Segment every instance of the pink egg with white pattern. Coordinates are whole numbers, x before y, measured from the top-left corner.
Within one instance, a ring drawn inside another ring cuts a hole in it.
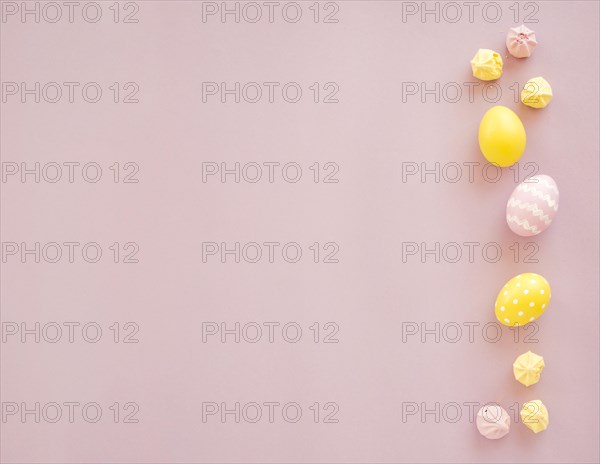
[[[506,211],[506,218],[508,225],[512,231],[521,236],[528,237],[538,235],[549,227],[558,210],[559,204],[559,193],[556,182],[549,176],[545,175],[536,175],[527,179],[516,187],[512,193],[508,201]]]

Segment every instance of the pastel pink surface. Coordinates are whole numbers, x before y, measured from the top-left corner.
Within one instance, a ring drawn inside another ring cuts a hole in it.
[[[518,22],[511,2],[499,2],[502,14],[496,23],[483,19],[481,4],[472,23],[466,6],[459,22],[435,21],[435,15],[411,15],[402,23],[404,1],[337,2],[339,23],[314,23],[307,1],[301,23],[240,22],[202,21],[202,2],[139,1],[139,24],[113,23],[110,1],[101,22],[22,23],[18,20],[0,24],[0,75],[3,82],[100,82],[105,90],[114,83],[138,82],[139,104],[114,104],[110,90],[100,103],[20,103],[18,96],[0,105],[2,162],[100,162],[105,169],[100,183],[2,183],[0,199],[1,240],[19,242],[88,241],[140,243],[139,264],[67,263],[2,263],[1,290],[2,321],[98,321],[106,330],[101,343],[2,343],[0,357],[2,402],[99,401],[106,411],[101,422],[22,423],[12,419],[0,425],[0,461],[12,463],[300,463],[482,463],[595,463],[599,462],[598,227],[598,2],[536,1],[535,28],[544,39],[530,59],[505,58],[505,74],[493,87],[475,81],[468,64],[476,48],[503,50],[506,32],[532,13],[520,4]],[[512,377],[512,361],[528,349],[545,356],[544,380],[531,387],[552,413],[552,427],[537,436],[517,422],[502,440],[483,440],[464,403],[496,401],[513,417],[533,395]],[[201,242],[297,241],[305,245],[335,241],[340,248],[338,264],[295,263],[201,263]],[[561,190],[560,214],[549,230],[533,239],[517,237],[505,224],[506,200],[517,184],[537,169],[554,177]],[[495,336],[493,307],[498,288],[520,272],[538,272],[552,283],[552,309],[534,330],[501,328],[499,342],[487,342]],[[527,148],[518,166],[486,181],[477,140],[479,117],[494,104],[506,105],[517,113],[527,129]],[[305,331],[300,343],[202,343],[201,328],[204,321],[300,323]],[[300,82],[306,94],[300,103],[221,103],[218,97],[203,104],[200,83],[205,82]],[[301,162],[305,173],[300,183],[201,182],[202,162]],[[300,402],[305,414],[300,422],[202,422],[201,402]],[[521,105],[514,89],[536,74],[551,81],[556,98],[543,112]],[[402,243],[461,244],[462,260],[421,263],[420,254],[402,261]],[[462,178],[454,184],[432,174],[402,179],[403,163],[449,166],[460,165]],[[402,82],[463,89],[458,102],[419,93],[403,101]],[[108,327],[116,321],[139,323],[139,344],[111,343]],[[114,184],[109,167],[115,162],[140,164],[139,184]],[[130,401],[140,404],[137,424],[113,423],[108,405]],[[314,183],[308,165],[336,162],[340,167],[338,184]],[[339,85],[338,104],[315,104],[309,85],[333,82]],[[309,325],[336,321],[340,343],[313,343]],[[337,402],[339,423],[314,423],[310,404]],[[402,342],[403,323],[445,328],[441,336],[417,334]],[[425,404],[431,413],[402,418],[402,403]],[[502,247],[501,260],[484,259],[482,249],[492,252],[496,243]],[[472,263],[465,243],[479,243]],[[472,182],[466,163],[479,163]],[[447,342],[456,332],[455,323],[462,329],[459,342]],[[461,418],[454,419],[452,404],[460,405]],[[586,406],[574,412],[574,398]]]
[[[528,237],[534,236],[541,233],[549,227],[558,211],[559,205],[559,191],[555,181],[550,176],[544,175],[537,175],[529,178],[517,186],[511,195],[507,203],[506,217],[508,225],[512,231],[521,236]]]

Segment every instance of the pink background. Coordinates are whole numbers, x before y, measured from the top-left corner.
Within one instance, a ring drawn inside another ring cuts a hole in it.
[[[506,58],[500,103],[515,109],[527,129],[528,143],[521,163],[532,162],[558,182],[561,208],[550,230],[533,240],[512,235],[504,220],[505,203],[516,184],[509,169],[497,183],[484,181],[477,170],[474,182],[419,182],[416,176],[402,183],[402,163],[484,162],[477,145],[478,121],[489,106],[477,87],[473,103],[465,95],[456,103],[411,97],[402,103],[402,82],[474,82],[468,62],[479,47],[504,51],[504,36],[515,23],[509,2],[502,2],[502,19],[492,24],[477,9],[473,22],[402,20],[402,2],[339,2],[338,24],[313,24],[306,2],[302,21],[252,24],[201,20],[201,2],[140,1],[139,24],[64,22],[52,24],[10,19],[1,25],[2,82],[97,81],[107,93],[100,103],[21,103],[13,96],[1,107],[2,162],[98,162],[105,170],[101,182],[22,183],[12,178],[2,184],[2,242],[99,241],[106,255],[100,263],[21,263],[13,257],[2,265],[2,322],[97,321],[106,330],[100,343],[21,343],[14,336],[1,346],[2,402],[99,402],[105,415],[99,422],[22,423],[16,415],[1,425],[1,462],[599,462],[598,229],[598,2],[540,1],[535,28],[540,45],[529,60]],[[536,436],[519,423],[499,442],[484,440],[464,412],[456,423],[414,416],[402,421],[402,403],[499,402],[504,408],[540,398],[550,410],[550,429]],[[548,312],[538,322],[537,343],[514,342],[514,332],[504,327],[500,343],[484,341],[480,327],[495,320],[492,304],[501,285],[521,272],[539,272],[549,280],[554,295]],[[298,81],[306,92],[299,103],[220,103],[215,97],[202,104],[201,91],[203,81]],[[201,263],[203,241],[301,242],[305,254],[299,263]],[[298,162],[305,172],[300,183],[202,183],[202,162]],[[201,342],[203,322],[298,322],[304,331],[300,342],[248,343]],[[201,404],[207,402],[299,402],[304,412],[299,423],[276,422],[202,422]],[[402,261],[402,242],[499,242],[503,259],[489,264],[478,254],[473,262]],[[402,342],[402,322],[479,323],[473,343],[464,334],[457,343],[412,337]],[[551,83],[556,98],[541,112],[515,102],[511,84],[541,75]],[[512,378],[513,358],[530,349],[546,358],[542,382],[527,389]],[[108,88],[114,81],[139,83],[138,104],[113,104]],[[139,243],[138,264],[112,264],[107,246],[130,241]],[[138,184],[112,183],[108,167],[116,161],[139,163]],[[140,327],[138,344],[112,343],[109,324],[135,321]],[[313,183],[308,167],[317,161],[339,163],[339,183]],[[333,241],[339,243],[338,264],[313,263],[308,245]],[[339,85],[338,104],[313,103],[308,85],[332,81]],[[114,423],[108,405],[132,401],[140,405],[137,424]],[[313,343],[310,324],[338,323],[338,344]],[[337,402],[339,423],[314,423],[309,405]],[[509,245],[537,242],[536,264],[514,262]]]

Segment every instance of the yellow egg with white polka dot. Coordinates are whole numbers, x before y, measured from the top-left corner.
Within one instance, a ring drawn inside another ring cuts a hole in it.
[[[535,320],[541,316],[547,309],[550,303],[551,293],[549,283],[543,276],[533,273],[525,273],[516,276],[507,282],[498,294],[495,305],[495,313],[499,322],[507,326],[522,326]]]

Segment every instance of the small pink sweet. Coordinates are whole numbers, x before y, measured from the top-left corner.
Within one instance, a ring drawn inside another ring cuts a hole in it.
[[[478,411],[476,421],[477,428],[481,435],[488,439],[499,439],[509,433],[510,425],[510,417],[504,409],[498,405],[493,403],[485,405]]]
[[[506,42],[506,47],[511,55],[517,58],[522,58],[529,57],[537,44],[535,32],[522,25],[518,27],[510,29],[507,35]]]

